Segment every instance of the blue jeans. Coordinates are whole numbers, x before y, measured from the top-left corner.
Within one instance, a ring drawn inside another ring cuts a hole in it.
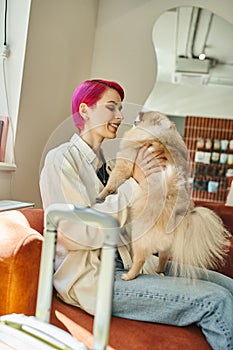
[[[194,282],[180,276],[174,277],[172,274],[171,263],[168,262],[165,276],[153,275],[140,275],[136,279],[129,281],[125,281],[121,279],[121,274],[125,271],[121,262],[117,261],[115,281],[113,303],[113,315],[120,317],[137,320],[180,326],[186,326],[194,323],[201,328],[208,342],[214,350],[233,350],[233,279],[227,277],[216,272],[210,271],[207,277],[204,273]]]

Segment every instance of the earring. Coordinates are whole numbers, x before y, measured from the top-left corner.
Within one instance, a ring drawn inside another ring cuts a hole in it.
[[[88,120],[89,119],[88,114],[86,110],[81,110],[80,113],[82,117],[84,120]]]

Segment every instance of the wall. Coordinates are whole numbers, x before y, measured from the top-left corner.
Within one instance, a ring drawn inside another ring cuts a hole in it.
[[[177,85],[166,82],[158,82],[155,86],[145,104],[147,108],[154,110],[159,110],[168,115],[183,116],[191,115],[196,116],[202,116],[222,118],[230,119],[233,118],[233,87],[227,86],[209,86],[187,85]]]
[[[50,0],[32,0],[30,20],[29,26],[23,79],[15,151],[15,159],[17,168],[13,175],[11,187],[12,199],[36,202],[36,207],[41,205],[39,190],[39,170],[41,157],[43,150],[50,135],[57,126],[71,114],[70,102],[72,94],[77,84],[90,75],[98,5],[98,1],[88,0],[68,0],[64,1]]]
[[[14,163],[14,156],[13,147],[15,139],[17,122],[20,102],[21,87],[23,76],[24,61],[29,17],[30,13],[31,0],[12,0],[8,2],[7,25],[7,44],[9,44],[10,50],[10,56],[4,59],[0,57],[0,116],[10,116],[10,120],[5,160],[6,164],[0,163],[0,199],[11,198],[11,188],[12,172],[15,168]],[[4,22],[5,0],[0,0],[0,55],[3,51],[4,35]],[[6,84],[6,92],[5,89],[5,82]]]
[[[216,0],[195,1],[191,0],[166,0],[162,1],[150,0],[127,0],[129,1],[100,0],[100,8],[96,33],[95,49],[92,68],[92,76],[110,76],[122,83],[126,90],[126,98],[128,102],[140,104],[144,104],[153,89],[157,74],[156,65],[156,59],[152,37],[152,33],[154,25],[159,16],[166,10],[170,8],[185,5],[204,6],[221,16],[233,24],[233,2],[229,0],[220,1]]]
[[[119,81],[126,88],[126,101],[143,105],[153,88],[156,76],[156,61],[152,39],[152,29],[157,18],[168,8],[183,5],[191,5],[194,1],[168,0],[161,1],[151,0],[102,0],[98,1],[88,0],[32,0],[29,28],[20,103],[15,152],[15,157],[17,168],[12,177],[8,178],[11,199],[34,201],[37,207],[41,205],[38,185],[40,162],[47,141],[50,135],[59,124],[70,115],[70,101],[72,93],[77,84],[86,78],[95,77],[101,77]],[[195,1],[195,5],[199,6],[204,3],[206,7],[233,22],[233,2],[229,0],[206,0],[204,1]],[[0,198],[6,198],[6,193],[0,187]]]
[[[4,77],[2,67],[2,58],[0,61],[1,68],[0,73],[0,90],[1,94],[0,101],[0,115],[11,116],[14,133],[15,134],[17,122],[20,99],[21,85],[22,83],[25,53],[28,25],[30,13],[31,0],[12,0],[8,1],[7,22],[7,43],[9,44],[10,52],[10,56],[5,61],[6,82],[8,95],[8,104],[7,102],[4,89]],[[4,22],[5,0],[0,0],[0,50],[2,53],[4,40]],[[10,158],[8,161],[11,162]]]
[[[155,85],[150,95],[145,103],[146,107],[153,110],[159,110],[168,115],[185,116],[189,115],[198,116],[205,116],[223,118],[233,118],[233,85],[219,85],[213,84],[203,85],[190,79],[184,84],[172,84],[172,76],[175,69],[177,13],[174,11],[168,11],[157,20],[153,29],[153,40],[155,47],[158,65],[157,77]],[[229,78],[233,79],[233,67],[228,67],[227,72]],[[229,24],[232,33],[233,24]],[[222,41],[223,31],[220,35]],[[223,48],[227,45],[224,41]]]

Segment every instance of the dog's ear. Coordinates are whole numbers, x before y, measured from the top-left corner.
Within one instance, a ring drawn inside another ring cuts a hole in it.
[[[139,114],[139,120],[142,121],[143,119],[144,112],[140,111]]]

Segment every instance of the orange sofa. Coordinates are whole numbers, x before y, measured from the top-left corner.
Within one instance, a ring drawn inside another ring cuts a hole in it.
[[[1,278],[0,287],[0,315],[15,313],[22,313],[28,315],[34,315],[36,302],[41,247],[43,239],[43,209],[24,209],[0,212],[0,274]],[[107,349],[132,350],[137,349],[150,350],[155,348],[158,350],[179,350],[183,348],[187,350],[210,350],[211,348],[206,341],[199,328],[194,325],[186,327],[177,327],[130,320],[114,317],[112,317],[110,331],[109,345]],[[51,318],[50,322],[55,325],[71,333],[79,340],[83,342],[91,349],[93,339],[92,335],[93,317],[81,310],[75,307],[66,304],[59,299],[54,291],[52,302]],[[230,231],[233,235],[233,207],[228,207],[218,204],[201,202],[201,204],[209,207],[219,214]],[[233,240],[231,247],[225,266],[219,270],[233,279]]]

